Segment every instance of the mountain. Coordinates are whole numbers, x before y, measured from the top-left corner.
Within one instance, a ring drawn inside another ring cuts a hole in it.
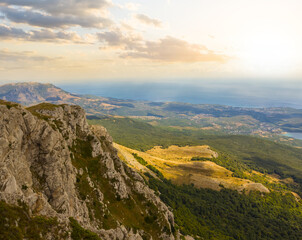
[[[32,82],[27,83],[23,83],[7,84],[0,87],[0,98],[4,100],[20,103],[26,105],[30,105],[42,102],[65,102],[74,101],[79,98],[78,96],[68,93],[57,87],[51,84],[44,84]]]
[[[175,232],[173,214],[154,192],[147,186],[143,177],[120,160],[105,127],[97,126],[90,127],[87,122],[84,110],[80,106],[58,105],[44,103],[24,109],[20,104],[0,100],[0,208],[1,212],[0,221],[0,239],[114,239],[118,240],[131,239],[174,239]]]

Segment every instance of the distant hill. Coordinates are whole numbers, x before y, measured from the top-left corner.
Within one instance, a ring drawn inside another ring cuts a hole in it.
[[[44,84],[32,82],[27,83],[23,83],[7,84],[0,87],[0,98],[4,100],[16,102],[26,105],[30,105],[38,103],[47,101],[48,102],[72,102],[79,98],[78,96],[69,93],[51,84]]]
[[[28,82],[26,83],[17,83],[7,84],[0,86],[0,99],[8,101],[16,102],[26,106],[35,105],[39,103],[46,102],[57,104],[74,104],[82,106],[89,114],[100,115],[106,114],[110,114],[110,111],[124,107],[125,108],[134,108],[134,105],[125,100],[112,99],[100,97],[92,96],[80,95],[76,95],[68,92],[52,84],[45,84],[34,82]]]

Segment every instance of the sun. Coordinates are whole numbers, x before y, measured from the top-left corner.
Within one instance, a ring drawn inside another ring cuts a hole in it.
[[[250,34],[245,37],[243,47],[240,53],[240,58],[245,66],[250,70],[258,74],[264,74],[277,75],[282,73],[287,74],[291,72],[296,67],[297,63],[297,58],[295,52],[295,45],[293,40],[287,35],[276,33],[272,33],[267,32],[263,33],[258,33]]]

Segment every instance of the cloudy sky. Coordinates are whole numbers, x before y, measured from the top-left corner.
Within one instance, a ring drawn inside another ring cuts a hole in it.
[[[151,0],[135,0],[131,1],[113,0],[0,0],[0,81],[74,81],[112,79],[133,79],[137,80],[152,79],[157,80],[175,78],[186,79],[210,78],[267,79],[292,79],[299,82],[302,76],[302,0]]]

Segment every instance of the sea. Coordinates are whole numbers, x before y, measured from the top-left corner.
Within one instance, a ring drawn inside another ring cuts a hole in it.
[[[289,132],[283,135],[286,135],[284,136],[291,137],[297,139],[298,139],[302,140],[302,132]]]
[[[77,94],[84,94],[123,99],[127,99],[143,101],[164,102],[181,102],[197,104],[216,104],[240,107],[262,108],[263,107],[288,107],[302,109],[302,81],[274,81],[244,80],[240,81],[220,80],[192,80],[183,79],[175,81],[157,81],[139,80],[133,81],[129,80],[118,81],[120,80],[110,81],[106,80],[84,81],[76,83],[61,83],[55,84],[69,92]]]

